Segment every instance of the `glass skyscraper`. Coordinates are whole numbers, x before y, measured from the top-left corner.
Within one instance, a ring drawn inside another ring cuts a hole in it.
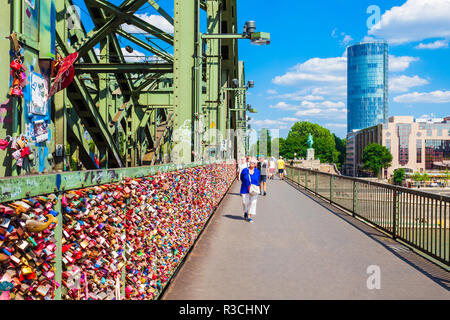
[[[386,122],[388,115],[388,45],[384,42],[366,42],[354,45],[347,48],[347,105],[348,112],[347,119],[347,133],[355,129],[362,129]]]

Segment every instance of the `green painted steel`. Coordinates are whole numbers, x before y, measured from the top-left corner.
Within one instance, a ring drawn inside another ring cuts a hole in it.
[[[136,178],[154,175],[160,172],[166,172],[216,163],[220,161],[200,161],[186,164],[168,164],[160,165],[98,170],[92,170],[65,172],[57,174],[52,174],[2,178],[0,180],[0,203],[46,194],[57,193],[61,191],[66,191],[74,189],[78,189],[103,184],[119,182],[127,178]]]
[[[43,161],[44,173],[52,173],[73,170],[73,160],[89,170],[95,165],[93,159],[94,154],[100,159],[102,168],[131,167],[140,165],[145,155],[158,150],[151,162],[155,163],[158,156],[169,161],[176,161],[175,150],[180,137],[176,129],[187,128],[186,137],[181,138],[186,148],[178,162],[190,162],[208,154],[205,147],[212,147],[217,156],[224,142],[230,143],[231,136],[227,135],[227,129],[242,129],[245,133],[245,95],[222,91],[230,87],[232,78],[245,79],[244,68],[238,62],[237,40],[244,38],[237,26],[237,0],[175,1],[173,19],[164,8],[164,1],[142,0],[124,0],[120,5],[106,0],[85,0],[87,10],[82,10],[81,15],[88,13],[94,25],[94,29],[88,32],[74,12],[72,0],[41,0],[36,2],[38,9],[30,11],[28,2],[22,0],[11,0],[0,14],[0,18],[6,22],[0,28],[5,36],[16,30],[20,44],[24,48],[26,66],[38,71],[42,62],[65,56],[76,51],[81,55],[76,65],[77,73],[70,87],[57,93],[51,100],[52,120],[50,124],[51,138],[47,145],[50,156]],[[8,106],[11,111],[3,121],[4,125],[0,130],[0,134],[17,136],[24,133],[27,124],[24,118],[23,105],[13,98]],[[10,153],[0,153],[0,176],[19,176],[37,172],[41,161],[36,161],[24,171],[18,168]],[[136,13],[146,5],[152,6],[160,16],[174,26],[174,35],[164,32],[141,19]],[[159,59],[165,63],[128,63],[125,56],[122,39],[128,39],[150,56]],[[170,49],[160,47],[150,39],[144,40],[125,31],[118,26],[125,23],[137,27],[158,40],[173,46],[173,56]],[[0,58],[8,61],[10,44],[8,39],[1,38]],[[0,94],[6,94],[9,88],[9,79],[5,76],[0,82]],[[205,34],[199,33],[200,19],[206,16],[207,30]],[[222,57],[222,46],[229,46],[228,57]],[[8,64],[0,64],[4,74],[9,74]],[[219,129],[222,136],[211,134],[209,129]],[[159,127],[160,119],[163,124],[169,119],[169,126]],[[30,19],[23,19],[28,10],[32,14]],[[156,132],[163,132],[163,136],[156,139]],[[57,148],[65,151],[60,155],[56,155]],[[206,15],[200,15],[201,8],[206,11]],[[53,51],[55,45],[58,56],[54,56]],[[120,108],[129,101],[125,110]],[[228,30],[221,30],[226,23]],[[204,45],[208,50],[203,54]]]
[[[173,67],[171,64],[159,63],[128,63],[124,64],[118,63],[81,63],[75,65],[75,69],[77,73],[137,73],[173,73]]]
[[[186,163],[192,161],[192,154],[194,142],[193,126],[194,93],[196,86],[193,80],[195,77],[194,72],[196,52],[196,36],[199,32],[198,19],[198,9],[197,11],[198,0],[194,1],[190,1],[174,0],[174,39],[174,123],[175,136],[172,136],[174,145],[172,160],[178,163]]]

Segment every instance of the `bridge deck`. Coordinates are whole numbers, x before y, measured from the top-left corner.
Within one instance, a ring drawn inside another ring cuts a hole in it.
[[[448,272],[434,265],[383,234],[333,207],[304,193],[284,181],[274,180],[268,182],[268,195],[259,197],[255,222],[251,224],[243,220],[238,181],[234,184],[184,264],[164,295],[163,299],[220,299],[370,299],[450,299],[450,276]],[[372,290],[367,289],[367,268],[372,265],[379,266],[381,273],[381,288]]]

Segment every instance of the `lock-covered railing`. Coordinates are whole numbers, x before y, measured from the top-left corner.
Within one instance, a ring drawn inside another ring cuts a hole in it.
[[[408,245],[418,250],[428,256],[450,266],[450,197],[440,195],[377,182],[320,172],[291,166],[286,166],[286,178],[308,190],[328,200],[333,204],[342,207],[357,217],[373,225]]]
[[[88,299],[103,300],[136,299],[157,299],[166,286],[234,180],[236,171],[234,162],[201,162],[183,166],[169,165],[75,172],[4,179],[0,180],[0,300],[66,299],[75,300]]]

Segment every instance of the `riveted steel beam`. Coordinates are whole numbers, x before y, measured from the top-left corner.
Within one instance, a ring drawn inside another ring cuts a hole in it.
[[[148,0],[147,2],[159,13],[170,23],[173,25],[174,24],[174,20],[165,10],[161,8],[157,2],[153,0]]]
[[[173,56],[170,54],[163,51],[157,49],[147,43],[136,37],[126,32],[121,29],[117,29],[116,32],[119,35],[127,39],[145,49],[160,57],[166,61],[168,62],[172,62],[173,64]]]
[[[178,163],[186,163],[191,162],[193,158],[194,142],[194,126],[193,119],[195,104],[196,81],[198,81],[195,70],[197,53],[197,47],[196,42],[199,35],[198,17],[198,13],[199,0],[192,1],[178,0],[174,0],[174,34],[175,38],[174,51],[174,130],[176,130],[172,160]]]
[[[173,73],[173,65],[165,63],[128,63],[124,64],[118,63],[106,63],[92,64],[85,63],[81,64],[75,64],[75,71],[78,73]]]
[[[156,27],[133,15],[134,12],[139,9],[139,5],[132,6],[130,9],[126,10],[116,6],[112,4],[105,0],[85,0],[86,4],[99,7],[112,14],[111,20],[115,20],[119,22],[118,24],[126,23],[128,24],[132,24],[137,27],[161,40],[162,40],[171,45],[173,45],[173,36]]]
[[[174,104],[174,100],[173,91],[162,91],[156,90],[158,91],[152,91],[148,93],[139,93],[138,98],[138,104],[141,106],[171,106]]]

